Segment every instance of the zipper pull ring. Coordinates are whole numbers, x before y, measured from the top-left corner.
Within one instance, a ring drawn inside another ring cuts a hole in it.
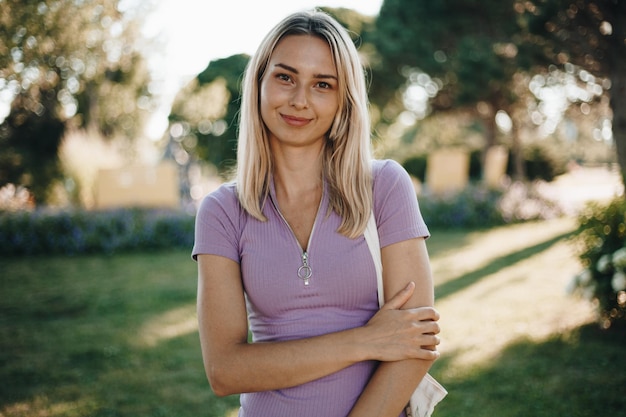
[[[309,285],[309,280],[312,275],[312,270],[310,266],[308,264],[308,255],[306,251],[305,250],[302,254],[302,266],[300,266],[297,272],[298,277],[302,280],[304,281],[304,285],[307,286]]]

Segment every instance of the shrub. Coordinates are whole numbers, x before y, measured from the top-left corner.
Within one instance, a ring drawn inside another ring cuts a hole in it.
[[[191,249],[194,241],[194,216],[181,211],[152,210],[148,209],[120,209],[107,211],[90,211],[74,210],[60,211],[40,210],[34,211],[0,212],[0,256],[26,256],[51,254],[64,255],[75,255],[93,253],[114,253],[172,248]],[[543,219],[554,215],[557,211],[551,203],[532,191],[532,185],[520,184],[505,191],[489,189],[481,185],[470,185],[461,192],[444,196],[422,195],[418,197],[422,214],[430,228],[486,228],[514,222]]]
[[[428,226],[432,228],[484,228],[497,226],[505,224],[548,219],[563,216],[563,211],[557,203],[544,197],[539,188],[541,183],[529,183],[517,182],[512,184],[505,190],[498,190],[486,187],[480,183],[473,183],[467,186],[463,191],[440,196],[432,195],[422,195],[418,197],[421,212]]]
[[[0,256],[16,256],[50,254],[65,254],[70,255],[92,253],[111,253],[133,250],[148,250],[168,248],[190,248],[193,243],[194,218],[188,214],[174,211],[143,209],[120,209],[109,211],[50,211],[42,210],[36,211],[0,212]]]
[[[471,185],[460,192],[440,196],[432,195],[423,195],[418,198],[422,215],[430,228],[480,228],[504,224],[504,219],[498,208],[498,202],[502,195],[501,191],[491,190],[484,187]]]
[[[599,317],[602,326],[606,328],[617,322],[626,323],[626,198],[619,196],[606,205],[596,203],[588,205],[578,218],[579,228],[574,240],[577,248],[577,253],[584,268],[572,281],[571,291],[579,293],[597,302]]]
[[[418,179],[423,183],[425,181],[427,161],[427,155],[419,155],[417,156],[413,156],[405,160],[402,165],[409,174],[414,177]]]
[[[549,182],[553,180],[557,176],[566,172],[567,161],[560,149],[549,144],[539,143],[535,143],[526,146],[523,152],[524,166],[526,177],[529,181],[542,180]],[[507,175],[512,176],[514,159],[512,155],[509,155],[507,170]]]
[[[536,181],[529,183],[521,181],[515,181],[508,185],[506,189],[499,201],[499,209],[506,223],[511,223],[524,221],[541,220],[559,217],[564,214],[563,209],[559,203],[547,197],[552,194],[548,184],[542,181]]]

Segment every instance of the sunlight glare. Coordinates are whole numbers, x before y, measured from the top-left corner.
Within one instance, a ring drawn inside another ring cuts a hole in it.
[[[198,328],[195,303],[178,308],[170,310],[147,321],[138,333],[138,340],[142,345],[146,345],[152,347],[163,341],[186,335],[195,332]]]
[[[508,113],[502,110],[499,110],[496,114],[495,118],[496,124],[500,130],[504,133],[508,133],[511,131],[512,127],[512,120],[508,114]]]

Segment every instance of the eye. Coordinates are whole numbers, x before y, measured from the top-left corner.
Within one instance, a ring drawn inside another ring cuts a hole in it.
[[[322,81],[321,81],[317,83],[317,85],[318,87],[324,89],[332,89],[332,85],[326,82]]]
[[[291,80],[291,78],[288,74],[282,73],[278,73],[276,76],[277,79],[281,81],[288,82],[292,81]]]

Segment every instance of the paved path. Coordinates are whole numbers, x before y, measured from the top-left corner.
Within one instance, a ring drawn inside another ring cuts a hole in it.
[[[623,186],[617,169],[611,169],[604,167],[576,167],[566,174],[560,176],[552,182],[546,185],[543,192],[546,197],[559,202],[563,209],[569,214],[573,214],[579,211],[587,202],[594,201],[607,201],[618,195],[623,195]]]

